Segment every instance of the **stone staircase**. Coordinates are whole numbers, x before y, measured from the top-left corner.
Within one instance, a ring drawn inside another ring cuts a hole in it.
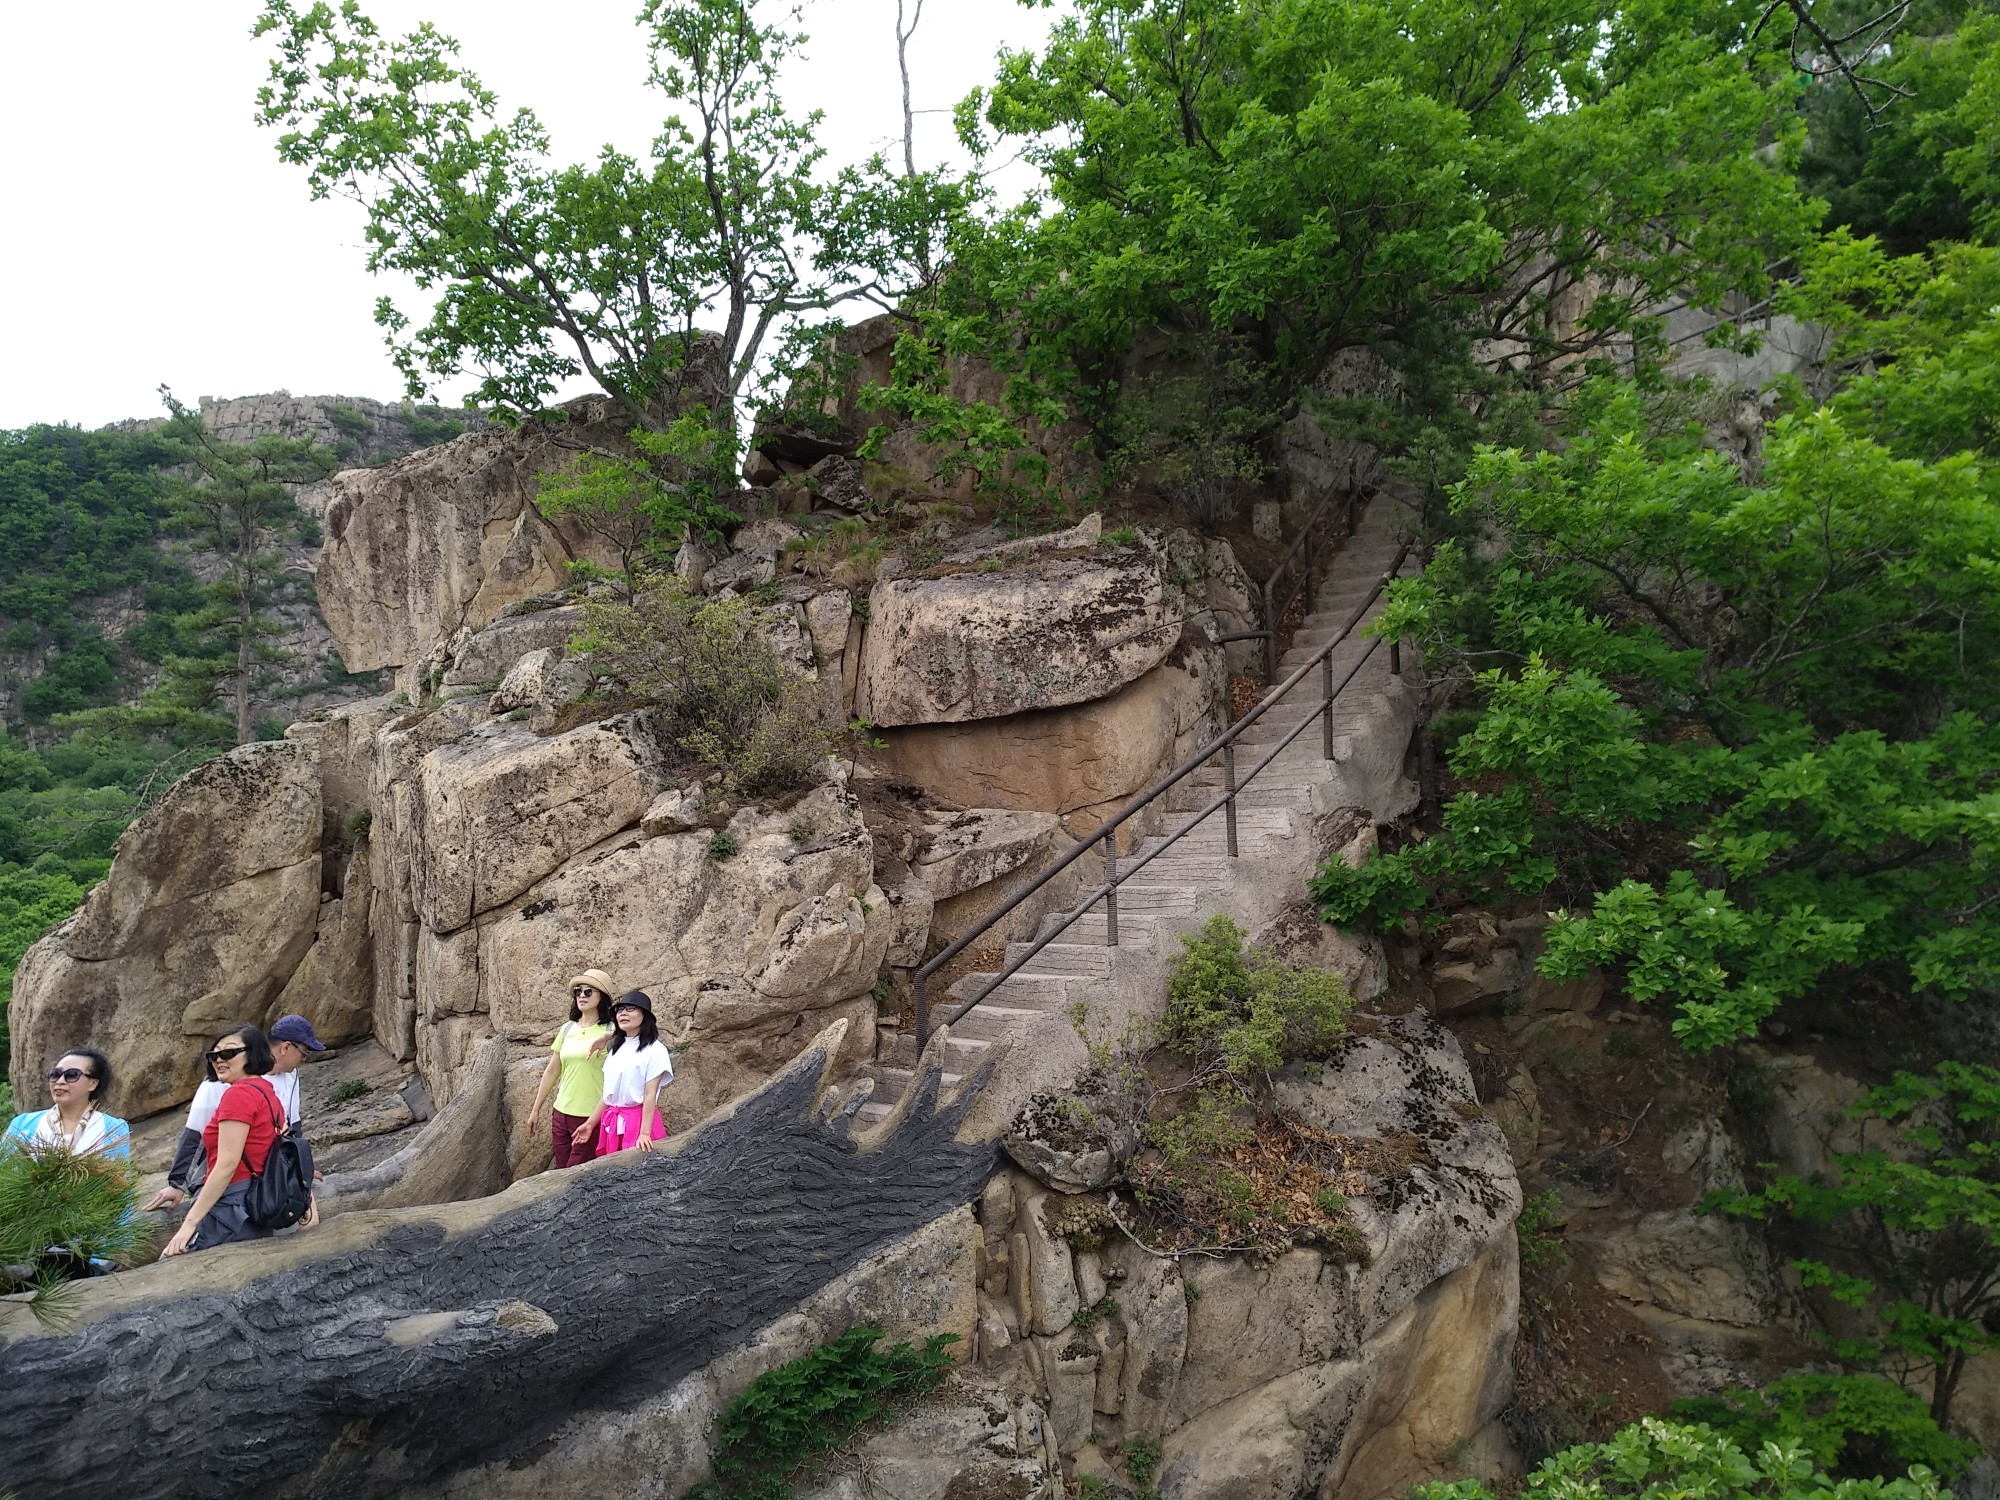
[[[1377,645],[1358,628],[1331,656],[1335,684],[1364,656],[1368,657],[1334,702],[1334,760],[1323,759],[1323,734],[1317,724],[1304,730],[1238,793],[1238,855],[1227,853],[1225,813],[1220,808],[1118,888],[1118,946],[1109,946],[1102,899],[950,1029],[944,1044],[944,1089],[976,1070],[1003,1036],[1019,1045],[1081,1003],[1098,1012],[1115,995],[1159,996],[1183,934],[1195,930],[1212,914],[1226,911],[1251,931],[1303,894],[1303,881],[1324,853],[1311,847],[1314,816],[1338,806],[1366,805],[1381,819],[1405,812],[1414,795],[1399,773],[1414,715],[1410,693],[1394,684],[1387,641]],[[1320,578],[1312,607],[1279,665],[1280,682],[1334,636],[1394,561],[1409,519],[1404,506],[1386,492],[1368,504],[1353,536]],[[1316,713],[1324,678],[1316,669],[1238,738],[1236,773],[1239,787],[1290,729]],[[871,1125],[887,1115],[912,1082],[918,1052],[913,1032],[879,1031],[876,1060],[864,1070],[876,1083],[872,1098],[859,1109],[859,1124]],[[1158,848],[1224,789],[1220,753],[1167,794],[1159,832],[1120,857],[1121,872]],[[989,983],[994,974],[977,972],[933,996],[933,1016],[949,1012]],[[1012,941],[1005,951],[1010,964],[1031,945]],[[1040,938],[1063,919],[1052,913],[1036,932]],[[1361,764],[1377,768],[1374,776],[1354,774]],[[1414,670],[1414,655],[1405,648],[1404,666]]]

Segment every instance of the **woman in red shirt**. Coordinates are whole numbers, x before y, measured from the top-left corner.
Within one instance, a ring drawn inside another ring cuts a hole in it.
[[[179,1230],[162,1250],[162,1257],[239,1241],[268,1237],[273,1231],[250,1226],[245,1215],[244,1200],[250,1180],[262,1171],[268,1153],[286,1125],[284,1111],[265,1075],[274,1064],[269,1042],[262,1030],[246,1024],[222,1034],[205,1054],[206,1078],[228,1085],[202,1135],[210,1172]]]

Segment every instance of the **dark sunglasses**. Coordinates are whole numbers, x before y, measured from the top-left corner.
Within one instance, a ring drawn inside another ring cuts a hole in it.
[[[96,1075],[85,1070],[73,1067],[56,1067],[50,1069],[47,1075],[49,1082],[60,1081],[72,1083],[88,1078],[95,1078]]]
[[[573,998],[580,998],[586,996],[597,996],[600,992],[590,986],[579,986],[572,989],[571,993]]]
[[[243,1046],[214,1048],[205,1054],[211,1062],[223,1062],[244,1055],[248,1049]]]

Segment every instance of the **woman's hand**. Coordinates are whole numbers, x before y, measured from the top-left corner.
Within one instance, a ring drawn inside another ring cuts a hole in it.
[[[611,1033],[604,1033],[592,1040],[588,1050],[592,1053],[601,1052],[608,1047],[612,1038]]]
[[[308,1210],[299,1222],[298,1229],[305,1230],[315,1227],[320,1221],[317,1205],[316,1193],[310,1198]]]
[[[659,1143],[648,1135],[641,1135],[636,1144],[638,1150],[649,1153],[653,1151]]]
[[[191,1216],[180,1228],[161,1251],[161,1259],[180,1255],[188,1251],[196,1226],[195,1222]]]
[[[161,1210],[170,1210],[176,1207],[187,1197],[183,1190],[169,1185],[161,1188],[141,1211],[150,1212]]]
[[[585,1146],[597,1128],[587,1120],[572,1132],[572,1144],[579,1147]]]

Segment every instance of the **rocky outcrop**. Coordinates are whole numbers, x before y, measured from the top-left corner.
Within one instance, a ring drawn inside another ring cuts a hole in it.
[[[1109,696],[1080,704],[958,724],[914,727],[887,732],[881,759],[894,775],[962,806],[1053,812],[1086,824],[1113,809],[1192,752],[1224,723],[1226,676],[1220,651],[1190,632],[1168,658]]]
[[[767,1077],[811,1035],[837,1018],[846,1018],[853,1062],[872,1048],[875,1013],[872,992],[892,936],[894,910],[872,880],[873,847],[854,800],[836,786],[823,786],[784,810],[741,809],[719,831],[703,827],[648,837],[638,831],[561,869],[461,936],[440,942],[436,980],[420,973],[418,1006],[441,1019],[456,1008],[485,1012],[471,1020],[519,1043],[543,1046],[567,1013],[566,978],[587,960],[653,997],[662,1034],[676,1054],[676,1079],[662,1100],[672,1128],[684,1128]],[[712,847],[718,833],[734,842],[735,852],[719,859]],[[454,997],[452,974],[474,990],[469,1001]]]
[[[1179,638],[1185,610],[1155,557],[1139,548],[1086,554],[1041,554],[1016,567],[877,583],[871,596],[870,619],[862,650],[856,711],[876,725],[891,727],[988,719],[1101,699],[1163,662]]]
[[[313,940],[320,906],[322,817],[319,764],[310,747],[288,741],[243,746],[190,772],[120,838],[113,867],[76,914],[31,947],[16,972],[10,1015],[12,1080],[18,1099],[42,1098],[41,1073],[65,1047],[89,1043],[105,1051],[118,1075],[115,1107],[132,1117],[187,1100],[201,1076],[200,1044],[229,1023],[262,1018]]]
[[[534,506],[537,481],[591,445],[617,447],[626,427],[606,400],[591,398],[571,403],[560,416],[514,429],[477,432],[378,468],[348,471],[334,477],[324,523],[326,541],[318,572],[320,605],[349,671],[413,667],[461,630],[477,631],[496,619],[508,605],[562,586],[568,562],[583,557],[610,567],[617,559],[578,526],[546,520]]]
[[[303,1496],[398,1496],[474,1464],[529,1463],[576,1418],[602,1421],[670,1390],[876,1253],[970,1201],[993,1168],[994,1147],[955,1139],[970,1093],[935,1111],[936,1070],[890,1128],[859,1143],[821,1080],[840,1038],[828,1034],[771,1083],[695,1134],[651,1155],[634,1152],[528,1182],[470,1204],[341,1217],[305,1235],[202,1253],[108,1281],[79,1283],[70,1331],[51,1335],[17,1302],[0,1317],[0,1485],[26,1500],[114,1492],[128,1497],[263,1494],[282,1484]],[[271,1421],[272,1392],[282,1392],[283,1421]]]
[[[1097,1213],[1079,1212],[1021,1172],[997,1178],[980,1200],[988,1271],[980,1304],[983,1356],[990,1365],[1015,1368],[1046,1407],[1059,1445],[1083,1473],[1102,1463],[1099,1443],[1145,1441],[1161,1446],[1160,1495],[1175,1500],[1285,1500],[1302,1493],[1387,1497],[1437,1470],[1493,1422],[1509,1394],[1518,1284],[1513,1222],[1522,1198],[1503,1137],[1476,1109],[1471,1075],[1451,1033],[1420,1013],[1390,1021],[1372,1019],[1319,1078],[1289,1072],[1279,1083],[1277,1105],[1285,1115],[1358,1151],[1387,1146],[1349,1195],[1347,1211],[1366,1253],[1359,1259],[1300,1247],[1260,1265],[1234,1256],[1178,1258],[1151,1253]]]
[[[666,783],[664,759],[650,720],[639,715],[604,720],[549,739],[538,737],[527,725],[506,721],[488,723],[427,753],[410,780],[408,814],[411,897],[418,916],[433,932],[445,933],[516,897],[579,852],[636,823]]]

